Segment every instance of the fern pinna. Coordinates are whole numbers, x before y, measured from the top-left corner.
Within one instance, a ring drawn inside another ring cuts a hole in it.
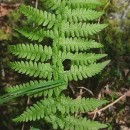
[[[33,41],[33,43],[19,44],[10,46],[9,49],[14,55],[21,59],[22,58],[27,60],[11,62],[10,65],[12,68],[20,73],[25,74],[29,76],[38,77],[42,80],[48,81],[53,80],[63,79],[66,85],[59,85],[58,87],[36,93],[35,92],[34,97],[41,96],[47,97],[45,99],[38,102],[29,108],[22,114],[13,121],[21,122],[34,121],[39,119],[43,119],[43,121],[51,125],[53,129],[80,130],[96,130],[107,127],[106,125],[80,117],[81,114],[77,113],[83,113],[91,111],[104,104],[108,101],[102,100],[79,98],[75,100],[69,97],[66,97],[61,91],[67,88],[68,81],[76,80],[75,81],[94,76],[94,75],[99,73],[110,61],[100,62],[96,63],[100,59],[106,56],[106,54],[97,54],[89,51],[94,48],[103,48],[102,44],[98,43],[94,40],[90,40],[90,36],[96,34],[106,27],[106,24],[102,24],[96,23],[96,19],[103,15],[103,12],[95,11],[97,7],[103,4],[98,0],[42,0],[45,7],[44,11],[28,6],[22,5],[19,10],[26,16],[31,23],[35,23],[35,26],[22,28],[16,30],[24,36]],[[27,87],[31,84],[25,85],[20,85],[16,87],[15,86],[7,88],[8,92],[15,90],[19,90],[23,87]],[[63,64],[65,60],[70,60],[70,68],[66,70]],[[45,39],[49,37],[52,41],[52,46],[45,45]],[[36,84],[39,82],[34,82],[32,83]]]

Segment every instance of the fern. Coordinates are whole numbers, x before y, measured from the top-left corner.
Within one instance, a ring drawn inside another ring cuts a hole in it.
[[[35,97],[42,96],[42,95],[50,97],[54,94],[54,95],[58,96],[60,93],[60,91],[64,89],[65,87],[66,89],[66,85],[64,82],[63,84],[59,82],[61,81],[48,81],[48,82],[40,80],[38,81],[34,80],[36,81],[31,81],[28,83],[21,84],[19,85],[7,87],[6,86],[5,91],[9,93],[14,94],[14,93],[17,94],[20,92],[26,92],[28,90],[32,90],[30,89],[35,90],[28,93],[26,93]],[[46,89],[46,85],[48,85],[48,83],[50,87],[47,87],[47,89]],[[45,91],[40,91],[43,90]],[[37,93],[38,92],[40,93]]]
[[[95,48],[101,48],[104,46],[102,44],[98,43],[93,40],[86,41],[88,40],[77,38],[79,39],[75,38],[71,39],[73,38],[61,38],[60,41],[60,46],[64,52],[67,51],[67,52],[74,51],[78,51],[76,52],[81,51],[92,49]]]
[[[41,60],[41,62],[47,61],[47,60],[51,59],[52,55],[52,51],[51,47],[44,46],[35,44],[36,45],[30,44],[25,44],[27,45],[23,44],[19,44],[17,45],[13,45],[9,47],[9,51],[16,56],[18,56],[18,58],[25,58],[31,60],[37,61]]]
[[[103,100],[87,99],[80,99],[74,100],[68,97],[69,98],[67,98],[63,96],[61,96],[59,100],[59,98],[56,98],[55,100],[52,98],[51,98],[44,100],[40,100],[42,101],[38,102],[31,107],[20,116],[13,120],[15,120],[20,122],[23,121],[30,121],[38,119],[49,116],[51,114],[49,113],[56,115],[57,115],[57,110],[59,115],[60,112],[63,116],[64,114],[69,115],[71,113],[75,113],[79,112],[79,111],[83,113],[86,112],[91,111],[95,109],[105,103],[107,103],[107,101]],[[38,113],[36,114],[35,115],[34,117],[34,112],[35,113]],[[85,107],[88,106],[90,107]]]
[[[86,9],[82,8],[70,9],[66,8],[65,12],[66,16],[67,21],[68,20],[76,23],[79,22],[90,20],[90,21],[95,19],[101,16],[102,14],[103,16],[103,12],[98,12],[94,10]]]
[[[81,118],[76,118],[72,116],[68,116],[61,118],[56,117],[58,116],[51,115],[47,117],[46,116],[46,120],[54,125],[53,126],[54,129],[59,129],[57,128],[68,130],[68,129],[75,130],[80,130],[84,129],[85,130],[90,130],[88,129],[93,130],[97,130],[101,128],[106,128],[106,125],[104,124],[99,123],[99,122],[87,120],[83,118],[79,117]]]
[[[72,65],[70,71],[63,72],[65,73],[66,80],[70,80],[69,81],[73,80],[77,81],[78,79],[81,80],[84,78],[90,77],[94,76],[94,75],[99,73],[102,69],[103,68],[110,62],[108,61],[105,62],[96,64],[94,64],[90,65],[86,67],[87,66],[79,66],[79,67],[75,65]]]
[[[67,6],[66,5],[72,8],[78,8],[76,7],[81,8],[97,8],[95,7],[100,6],[104,4],[102,3],[98,0],[75,0],[77,1],[73,0],[68,0],[70,1],[62,0],[47,0],[49,1],[45,0],[41,0],[44,2],[45,2],[45,6],[51,9],[52,10],[59,10],[63,7]],[[61,6],[62,3],[62,7]]]
[[[36,81],[34,82],[32,81],[29,83],[21,85],[17,85],[14,87],[10,87],[6,89],[7,93],[8,91],[9,93],[2,96],[0,96],[0,104],[2,104],[14,98],[25,95],[26,94],[34,94],[40,92],[44,90],[52,90],[54,88],[65,85],[66,84],[62,81],[64,80],[58,80],[56,81],[47,81],[49,82],[42,81],[38,82]],[[50,95],[50,93],[47,94]]]
[[[29,27],[20,28],[15,30],[24,36],[32,41],[40,42],[38,44],[24,43],[16,45],[9,46],[9,51],[23,61],[16,61],[10,63],[11,68],[20,73],[25,74],[32,77],[38,77],[42,81],[32,81],[28,83],[14,86],[6,88],[7,92],[21,91],[28,88],[28,86],[37,85],[44,80],[47,82],[56,80],[63,79],[66,84],[70,81],[75,80],[75,81],[82,80],[85,78],[91,77],[101,72],[105,66],[109,63],[109,61],[101,62],[98,61],[107,55],[105,54],[97,54],[89,51],[96,48],[101,48],[104,46],[102,44],[90,39],[90,36],[98,33],[105,28],[108,24],[102,24],[96,23],[96,19],[103,15],[103,12],[96,11],[96,7],[103,5],[99,0],[42,0],[45,6],[45,10],[36,9],[30,6],[26,6],[24,5],[20,6],[20,10],[30,21],[35,23],[35,27],[33,29]],[[47,90],[35,91],[29,95],[36,97],[41,96],[47,97],[45,99],[38,102],[29,108],[22,114],[13,120],[18,122],[29,121],[33,121],[41,119],[46,122],[52,125],[53,129],[80,130],[85,129],[92,130],[96,130],[107,127],[106,125],[80,117],[82,113],[88,112],[94,110],[108,102],[104,100],[88,99],[82,98],[74,99],[65,96],[62,92],[62,90],[66,89],[67,85],[62,84],[54,88],[51,88]],[[63,63],[66,60],[70,60],[70,69],[66,70],[65,71]],[[48,46],[44,45],[44,39],[51,38],[52,40],[52,46]],[[88,22],[91,21],[91,23]]]
[[[48,28],[52,28],[50,27],[53,26],[56,20],[56,16],[53,14],[45,11],[43,12],[42,10],[38,10],[30,6],[26,7],[25,6],[21,6],[20,10],[21,10],[23,14],[29,18],[29,19],[33,21],[39,25],[43,24],[41,25],[46,26],[48,25]],[[34,12],[33,14],[32,16],[32,12]]]
[[[10,65],[12,68],[20,73],[25,74],[31,76],[42,78],[48,78],[50,80],[52,77],[52,68],[49,63],[46,63],[46,64],[38,62],[39,63],[30,61],[28,62],[29,61],[22,62],[24,61],[19,62],[15,62],[17,61],[10,63]]]

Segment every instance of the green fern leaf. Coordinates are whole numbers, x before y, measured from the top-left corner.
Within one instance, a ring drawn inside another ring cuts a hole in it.
[[[80,23],[76,24],[78,23],[72,24],[66,23],[62,23],[62,28],[61,26],[62,30],[61,28],[62,32],[62,35],[68,37],[88,37],[88,35],[92,35],[97,33],[99,32],[107,26],[107,24],[92,24]]]
[[[86,9],[82,8],[70,9],[66,8],[65,13],[66,14],[64,14],[68,22],[69,21],[71,22],[69,23],[74,22],[75,22],[75,23],[84,21],[97,19],[99,17],[103,15],[103,12],[98,12],[94,10]]]
[[[65,8],[66,2],[66,0],[41,0],[44,2],[45,8],[53,10],[57,10],[56,11],[60,9],[61,9],[61,3],[63,8],[64,6]]]
[[[60,45],[63,51],[68,51],[66,52],[75,51],[82,51],[91,49],[96,48],[101,48],[104,46],[102,44],[98,43],[93,40],[86,41],[85,39],[70,38],[61,38],[60,41]]]
[[[14,98],[25,95],[26,94],[33,94],[38,92],[41,91],[52,89],[55,87],[64,85],[66,84],[62,81],[64,80],[59,80],[55,81],[51,81],[47,82],[46,83],[42,81],[39,83],[35,82],[37,81],[33,82],[32,82],[25,84],[17,86],[15,87],[17,88],[11,87],[8,89],[6,90],[9,91],[9,94],[6,94],[2,96],[0,96],[0,104],[2,104]]]
[[[68,129],[73,130],[98,130],[102,128],[106,128],[108,126],[104,124],[102,124],[96,121],[92,121],[82,118],[76,118],[72,116],[66,116],[65,118],[61,118],[54,115],[49,115],[51,116],[46,117],[46,120],[50,123],[52,124],[54,129],[58,129],[61,128],[59,129],[70,130]]]
[[[77,1],[73,0],[69,0],[67,3],[69,7],[70,6],[73,8],[79,7],[82,8],[93,8],[93,9],[97,7],[98,6],[102,6],[103,4],[101,1],[97,0],[75,0]]]
[[[73,64],[80,65],[86,65],[91,64],[95,62],[99,59],[103,58],[104,57],[108,55],[104,54],[100,54],[88,53],[87,54],[83,53],[73,53],[75,54],[71,53],[61,53],[60,51],[59,58],[60,56],[63,61],[66,59],[70,59],[73,63]]]
[[[41,10],[36,9],[30,6],[21,5],[20,7],[20,11],[31,20],[39,25],[43,24],[41,25],[46,26],[50,29],[54,24],[56,20],[56,16],[54,14],[44,11],[44,12]]]
[[[46,8],[50,8],[52,10],[59,10],[57,9],[61,10],[61,5],[62,3],[62,7],[69,6],[71,8],[78,8],[76,7],[85,8],[97,8],[95,7],[100,6],[104,4],[102,3],[98,0],[75,0],[77,1],[73,0],[68,0],[70,1],[64,0],[42,0],[45,4]]]
[[[87,66],[79,66],[79,67],[75,65],[72,65],[70,70],[68,71],[66,71],[64,72],[65,76],[65,80],[68,81],[69,79],[69,81],[73,80],[77,81],[78,80],[82,80],[84,78],[91,77],[99,73],[110,61],[106,61],[101,63],[95,64],[94,64]]]
[[[19,29],[14,29],[23,35],[24,36],[33,41],[35,40],[40,42],[46,37],[55,38],[53,37],[58,36],[58,32],[55,28],[54,32],[53,30],[46,30],[46,31],[43,29],[38,29],[40,28],[32,30],[32,28],[23,28]]]
[[[11,68],[15,70],[16,71],[17,71],[22,74],[25,74],[31,76],[42,78],[48,78],[48,80],[51,80],[52,76],[52,68],[49,63],[46,63],[46,64],[38,62],[38,63],[30,61],[29,62],[27,61],[23,62],[23,61],[19,62],[12,62],[9,64]]]
[[[63,114],[68,113],[66,114],[72,113],[79,112],[79,111],[84,113],[85,112],[91,111],[104,104],[108,102],[105,100],[88,99],[80,99],[74,100],[68,97],[66,98],[65,96],[61,96],[60,98],[55,99],[51,98],[51,97],[45,100],[42,100],[38,102],[29,108],[21,115],[15,119],[14,120],[18,122],[28,121],[37,120],[35,119],[45,118],[45,117],[50,115],[50,113],[56,114],[57,112],[58,111],[62,113]],[[34,113],[36,113],[35,117],[34,114]]]
[[[9,46],[9,51],[16,56],[18,56],[18,58],[25,58],[31,60],[37,61],[41,60],[41,62],[47,61],[47,60],[51,59],[52,55],[52,51],[51,47],[44,46],[44,48],[42,45],[34,44],[36,45],[30,44],[20,44],[16,45],[13,45]]]
[[[66,83],[65,85],[58,85],[60,86],[53,88],[55,89],[51,88],[53,89],[50,89],[36,93],[37,94],[33,94],[33,97],[37,98],[35,97],[41,97],[42,96],[46,97],[59,96],[62,90],[65,90],[67,87]]]
[[[17,91],[19,91],[25,88],[33,86],[37,86],[39,83],[38,81],[30,81],[29,83],[17,85],[15,86],[6,87],[5,90],[7,92],[12,92],[10,93]]]
[[[57,87],[53,88],[55,87],[53,87],[55,82],[53,82],[52,81],[48,81],[48,82],[40,80],[41,81],[30,81],[29,83],[19,84],[21,85],[10,86],[5,88],[5,91],[9,93],[18,93],[20,92],[30,90],[35,88],[33,87],[38,88],[41,86],[43,86],[43,90],[45,91],[41,91],[40,93],[39,89],[35,89],[38,90],[34,92],[34,90],[32,94],[32,92],[28,93],[28,95],[31,95],[35,97],[41,97],[39,96],[50,97],[53,95],[54,95],[58,96],[62,90],[66,89],[66,84],[58,84],[58,81],[57,83]],[[46,89],[44,90],[44,86],[49,84],[47,83],[50,82],[51,89],[49,89],[49,86],[47,90]],[[52,82],[52,85],[51,84],[51,83]]]

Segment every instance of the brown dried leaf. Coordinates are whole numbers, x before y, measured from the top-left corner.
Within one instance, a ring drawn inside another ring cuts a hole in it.
[[[3,17],[9,14],[10,12],[11,11],[15,9],[20,5],[18,4],[11,5],[7,4],[2,4],[1,2],[0,7],[0,17]]]

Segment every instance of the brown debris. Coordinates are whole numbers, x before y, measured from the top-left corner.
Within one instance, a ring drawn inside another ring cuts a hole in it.
[[[20,4],[15,4],[11,5],[2,3],[0,3],[0,17],[2,17],[6,16],[13,10],[17,8]]]

